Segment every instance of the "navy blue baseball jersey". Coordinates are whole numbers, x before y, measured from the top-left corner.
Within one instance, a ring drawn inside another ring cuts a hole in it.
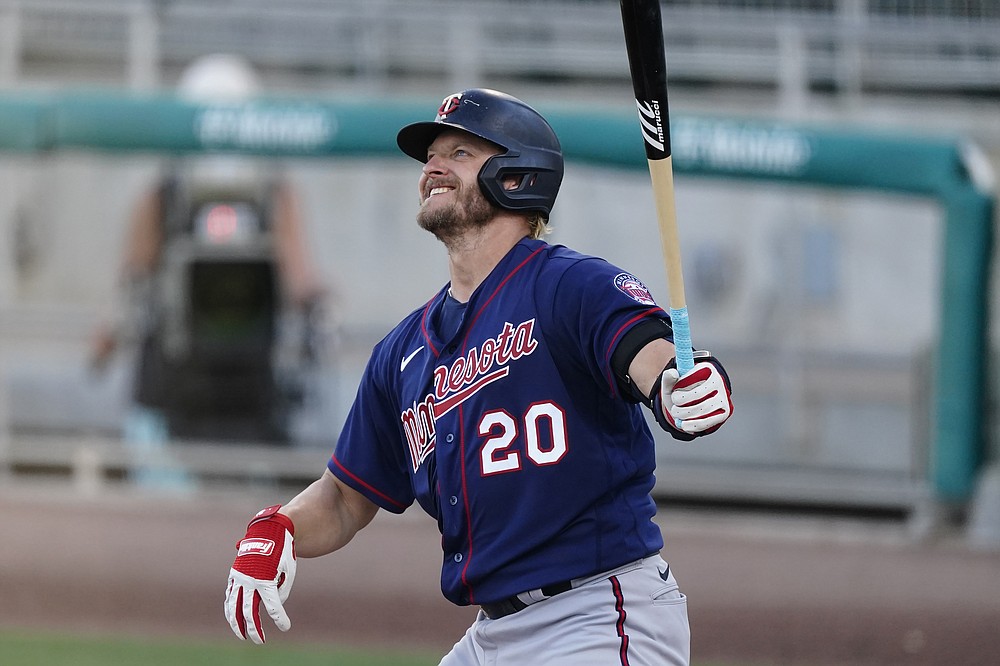
[[[439,524],[444,552],[441,586],[445,597],[459,605],[489,603],[553,583],[597,573],[657,552],[664,544],[653,518],[656,508],[649,494],[654,482],[654,443],[640,406],[621,397],[611,366],[612,353],[625,332],[647,317],[667,318],[638,279],[604,260],[526,238],[513,247],[474,293],[464,310],[448,303],[447,287],[405,319],[375,347],[329,465],[331,473],[381,507],[399,514],[416,500]],[[458,328],[442,326],[442,319],[454,321]]]

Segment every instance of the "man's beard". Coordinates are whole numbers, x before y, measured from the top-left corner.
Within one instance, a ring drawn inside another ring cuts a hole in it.
[[[417,221],[420,227],[430,232],[443,242],[456,239],[465,231],[485,227],[499,209],[485,198],[477,187],[454,190],[459,194],[451,204],[430,210],[421,208],[417,215]]]

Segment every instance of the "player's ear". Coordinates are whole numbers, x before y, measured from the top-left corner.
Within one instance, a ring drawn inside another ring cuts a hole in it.
[[[509,191],[519,190],[525,176],[524,174],[517,174],[515,175],[508,175],[503,180],[503,186],[504,190]]]

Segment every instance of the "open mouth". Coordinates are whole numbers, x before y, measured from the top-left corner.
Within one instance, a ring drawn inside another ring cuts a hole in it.
[[[431,189],[428,194],[426,198],[430,198],[436,195],[440,194],[454,190],[454,188],[449,186],[439,186]]]

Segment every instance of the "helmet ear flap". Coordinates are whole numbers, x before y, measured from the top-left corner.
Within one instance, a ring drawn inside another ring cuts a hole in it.
[[[546,217],[550,214],[552,205],[561,182],[563,173],[561,155],[554,153],[542,159],[534,159],[530,166],[525,165],[516,150],[494,156],[486,161],[480,171],[478,178],[479,185],[485,196],[494,204],[506,210],[544,213]],[[504,183],[512,178],[517,180],[517,186],[509,189]]]

